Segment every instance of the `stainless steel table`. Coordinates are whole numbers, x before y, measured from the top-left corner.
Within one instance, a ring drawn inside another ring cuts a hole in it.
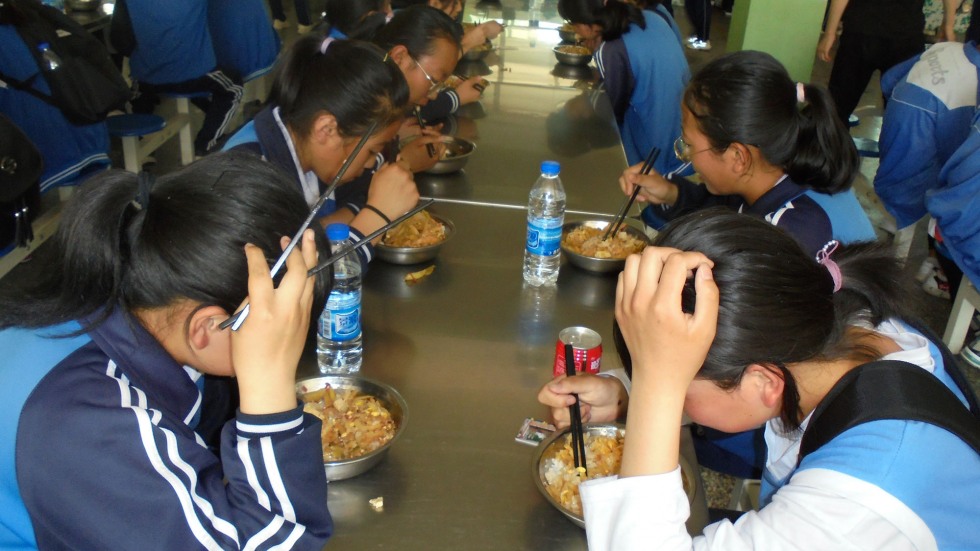
[[[609,141],[562,142],[551,131],[594,133],[615,128],[605,98],[588,98],[600,106],[595,112],[576,102],[569,117],[556,126],[554,114],[584,95],[579,83],[550,74],[555,60],[541,35],[532,49],[530,35],[546,31],[509,27],[498,42],[510,48],[487,58],[491,85],[474,118],[460,117],[458,131],[469,132],[479,147],[462,174],[417,178],[421,193],[438,199],[431,210],[456,222],[457,234],[442,247],[432,275],[412,287],[403,282],[404,275],[423,266],[397,266],[374,261],[364,281],[363,321],[365,354],[362,375],[394,385],[408,402],[409,416],[406,430],[380,465],[357,478],[329,483],[329,503],[337,529],[327,549],[472,550],[586,550],[585,533],[545,501],[532,480],[532,449],[513,439],[525,417],[543,417],[547,412],[536,400],[537,390],[550,379],[557,332],[566,326],[585,325],[601,333],[605,347],[603,369],[621,368],[611,337],[616,277],[595,275],[564,264],[556,287],[539,289],[524,286],[521,274],[527,195],[542,159],[560,160],[568,201],[567,219],[598,214],[613,216],[623,200],[615,181],[627,162],[617,137]],[[689,529],[698,533],[708,519],[700,474],[694,473],[697,486]],[[689,430],[682,428],[682,453],[696,465]],[[315,359],[307,355],[299,376],[316,376]],[[384,496],[384,511],[372,511],[367,500]]]

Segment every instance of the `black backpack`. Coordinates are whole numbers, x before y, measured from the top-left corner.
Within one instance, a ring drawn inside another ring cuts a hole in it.
[[[40,206],[40,177],[42,173],[42,158],[32,141],[9,119],[0,114],[0,253],[12,246],[23,246],[33,239],[32,222],[35,219]]]
[[[0,78],[14,88],[27,92],[58,108],[71,124],[82,125],[104,121],[110,111],[123,108],[132,95],[129,87],[110,57],[105,45],[64,13],[34,0],[3,0],[5,22],[13,25],[34,57],[51,92],[50,96],[38,90],[34,83],[38,74],[22,82],[0,72]],[[40,48],[41,43],[46,43],[58,60],[58,67],[52,71]]]

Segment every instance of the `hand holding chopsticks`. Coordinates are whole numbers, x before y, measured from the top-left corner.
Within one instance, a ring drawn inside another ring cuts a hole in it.
[[[575,402],[569,408],[571,425],[570,429],[575,467],[577,469],[582,468],[581,474],[588,475],[581,410],[578,395],[574,393]],[[565,355],[566,377],[574,377],[576,373],[576,369],[574,353],[574,349],[572,344],[566,344],[564,351]]]
[[[630,208],[634,202],[640,190],[640,186],[636,185],[631,194],[623,205],[611,224],[608,227],[602,238],[603,241],[611,236],[616,234],[623,222]],[[649,174],[660,153],[659,148],[653,147],[645,160],[640,172],[641,175]]]

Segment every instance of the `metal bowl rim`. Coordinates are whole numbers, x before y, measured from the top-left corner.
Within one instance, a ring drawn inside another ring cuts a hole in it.
[[[438,243],[421,247],[394,247],[383,244],[383,239],[374,248],[384,250],[393,253],[400,253],[404,254],[414,252],[426,252],[437,249],[450,240],[454,235],[456,231],[455,224],[445,216],[429,212],[429,215],[444,225],[447,229],[445,238]]]
[[[561,251],[569,257],[570,262],[584,269],[591,271],[599,271],[595,269],[587,267],[583,264],[592,263],[597,263],[601,265],[606,266],[610,269],[614,269],[617,264],[625,264],[625,258],[598,258],[581,254],[570,250],[564,244],[564,236],[569,232],[581,226],[591,225],[599,229],[605,229],[613,221],[609,220],[588,219],[569,222],[565,222],[562,226],[562,241],[560,244]],[[636,227],[624,222],[623,227],[625,227],[627,232],[643,241],[649,246],[652,244],[651,240],[643,231]]]

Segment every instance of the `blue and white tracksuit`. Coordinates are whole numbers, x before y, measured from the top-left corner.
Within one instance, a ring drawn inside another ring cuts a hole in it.
[[[935,219],[942,237],[944,250],[975,285],[980,284],[980,109],[975,113],[967,138],[948,160],[939,174],[939,187],[926,193],[926,206],[930,215]]]
[[[634,23],[619,39],[601,43],[594,56],[617,120],[625,153],[630,165],[642,162],[654,146],[662,152],[653,167],[664,175],[681,165],[671,152],[674,140],[681,135],[681,103],[683,91],[690,78],[690,71],[679,38],[679,32],[669,15],[659,6],[660,15],[644,9],[646,28],[642,29]]]
[[[740,212],[762,218],[793,236],[809,254],[815,255],[828,241],[835,239],[843,243],[875,240],[877,235],[851,189],[830,196],[799,186],[786,175],[750,206],[738,195],[712,195],[706,187],[680,177],[670,178],[678,190],[678,198],[673,206],[653,205],[643,210],[643,219],[647,225],[659,229],[665,222],[697,210],[714,206],[724,206]]]
[[[130,70],[135,80],[152,84],[162,84],[182,82],[196,79],[216,69],[217,62],[207,22],[207,0],[170,0],[164,7],[155,0],[127,0],[137,45],[130,57]]]
[[[304,171],[300,165],[290,134],[279,116],[279,107],[269,106],[258,113],[255,118],[237,131],[224,145],[224,150],[239,150],[251,152],[278,167],[299,187],[310,207],[314,206],[327,186],[311,171]],[[342,206],[357,214],[363,205],[355,202],[348,202],[338,206],[336,189],[317,214],[320,217],[329,215]],[[366,272],[368,265],[374,254],[374,247],[370,243],[356,250],[361,264],[362,274]],[[364,235],[354,228],[350,228],[351,239],[355,241],[363,240]]]
[[[220,439],[220,458],[208,449],[197,431],[202,400],[197,373],[177,363],[135,319],[117,308],[103,323],[77,337],[58,337],[81,330],[77,322],[41,329],[9,329],[0,331],[0,348],[4,353],[0,378],[0,480],[0,505],[4,511],[0,529],[0,549],[259,549],[282,548],[321,549],[332,532],[322,459],[319,420],[298,408],[274,415],[238,415],[224,425]]]
[[[874,187],[884,206],[895,217],[899,229],[913,224],[926,214],[926,194],[938,186],[940,170],[956,149],[966,139],[978,100],[978,79],[980,75],[980,54],[975,43],[942,42],[932,46],[922,54],[892,68],[882,78],[882,91],[888,99],[880,135],[880,165],[874,180]]]
[[[31,140],[42,155],[44,164],[40,184],[42,192],[57,186],[77,183],[80,177],[109,166],[110,140],[105,122],[76,126],[69,122],[59,109],[26,92],[17,90],[0,80],[0,111],[19,127]],[[25,81],[36,75],[35,88],[44,95],[51,93],[33,56],[13,26],[0,24],[0,71],[19,81]]]
[[[280,51],[281,41],[266,11],[264,0],[208,0],[208,26],[218,67],[225,71],[238,76],[245,82],[269,72],[274,64]]]
[[[707,526],[702,535],[691,539],[683,525],[691,509],[677,470],[665,474],[618,479],[610,478],[587,481],[581,487],[589,545],[592,550],[655,549],[671,550],[792,549],[803,551],[837,549],[935,550],[954,551],[975,550],[980,539],[980,504],[975,497],[980,493],[980,456],[960,438],[941,428],[923,422],[899,420],[876,420],[848,429],[796,465],[802,432],[782,433],[777,419],[767,423],[766,436],[769,449],[768,480],[787,480],[760,510],[747,512],[736,522],[722,521]],[[902,349],[883,358],[908,361],[934,374],[963,401],[963,396],[946,372],[937,349],[927,339],[897,320],[887,320],[873,330],[895,341]]]

